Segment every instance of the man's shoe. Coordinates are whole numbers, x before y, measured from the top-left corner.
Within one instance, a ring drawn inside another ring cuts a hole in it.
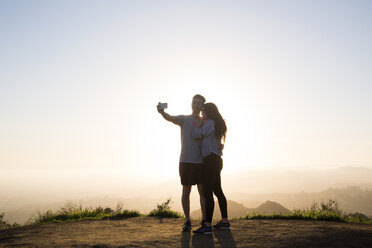
[[[191,230],[191,221],[185,221],[184,226],[183,224],[182,232],[190,232]]]
[[[220,222],[213,226],[213,227],[217,229],[228,230],[230,229],[230,223],[228,221],[224,223],[220,221]]]
[[[212,227],[208,227],[204,225],[203,225],[198,229],[193,231],[194,233],[199,234],[212,234]]]

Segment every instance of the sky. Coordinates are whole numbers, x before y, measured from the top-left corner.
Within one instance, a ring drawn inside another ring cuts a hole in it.
[[[12,175],[11,180],[52,183],[59,179],[62,186],[66,178],[101,176],[104,184],[110,184],[110,178],[132,185],[178,178],[178,163],[180,148],[180,128],[164,120],[156,111],[157,102],[168,102],[167,112],[173,115],[191,114],[191,99],[196,94],[203,94],[208,101],[216,103],[228,126],[228,130],[224,154],[224,172],[235,173],[250,170],[301,170],[324,169],[346,166],[360,166],[372,168],[372,69],[372,1],[321,0],[237,1],[105,1],[86,0],[70,1],[0,0],[0,160],[1,180]]]

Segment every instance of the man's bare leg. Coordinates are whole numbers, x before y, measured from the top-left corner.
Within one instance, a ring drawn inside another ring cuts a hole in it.
[[[190,221],[190,196],[192,185],[183,185],[182,195],[181,199],[183,211],[186,219],[186,221]]]

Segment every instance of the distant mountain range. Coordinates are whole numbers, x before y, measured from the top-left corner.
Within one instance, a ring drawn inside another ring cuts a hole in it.
[[[262,204],[268,201],[275,202],[290,210],[309,208],[312,203],[330,199],[336,199],[343,210],[350,213],[360,212],[372,218],[372,169],[360,167],[343,167],[338,169],[302,171],[250,171],[234,173],[222,170],[222,186],[226,196],[230,201],[229,205],[232,211],[231,216],[241,217],[252,209],[256,209]],[[182,208],[180,200],[182,189],[177,174],[174,179],[167,181],[162,181],[157,184],[150,186],[138,184],[131,189],[126,188],[114,180],[99,191],[91,188],[85,188],[81,185],[89,186],[92,184],[80,182],[79,187],[73,184],[65,186],[61,189],[53,188],[50,182],[43,184],[30,184],[27,188],[9,187],[14,184],[14,178],[10,181],[0,180],[0,213],[5,212],[5,218],[11,222],[23,223],[38,211],[57,210],[64,206],[69,201],[81,206],[107,206],[115,209],[117,203],[121,201],[126,209],[136,209],[142,212],[146,213],[155,208],[156,204],[164,202],[169,197],[173,199],[172,209],[182,212]],[[191,195],[191,210],[200,209],[199,196],[194,186]]]
[[[303,192],[292,194],[281,193],[263,194],[229,193],[225,196],[229,199],[228,206],[229,216],[232,218],[245,216],[249,212],[261,213],[269,213],[280,212],[284,213],[289,210],[309,208],[314,202],[328,201],[328,199],[336,199],[342,209],[348,213],[360,212],[372,218],[372,190],[362,189],[356,186],[352,187],[338,188],[332,188],[320,192],[308,193]],[[96,206],[110,207],[114,209],[118,202],[123,203],[123,207],[127,209],[136,209],[144,213],[148,212],[156,207],[156,204],[164,202],[166,197],[152,198],[145,196],[130,198],[120,197],[101,197],[71,200],[71,202],[77,205],[82,205],[83,207]],[[24,204],[23,207],[15,207],[11,209],[0,210],[0,213],[4,211],[6,220],[13,222],[23,223],[29,219],[38,210],[42,212],[51,209],[55,211],[66,205],[67,201],[57,201],[55,202],[45,203],[41,204],[33,203]],[[192,212],[192,217],[197,218],[201,217],[197,192],[193,192],[194,195],[191,200],[192,205],[192,209],[199,209]],[[178,197],[173,197],[172,209],[182,212],[181,204]],[[216,203],[214,218],[220,218],[218,203]]]
[[[286,213],[290,213],[290,210],[287,209],[281,205],[275,202],[271,201],[267,201],[256,208],[248,208],[244,207],[244,205],[231,200],[227,200],[228,213],[228,217],[231,218],[236,218],[243,217],[250,213],[263,214],[268,214],[268,215],[277,213],[277,214],[281,213],[285,214]],[[215,219],[221,219],[220,209],[217,200],[215,203],[215,207],[213,217]],[[190,214],[191,218],[201,218],[201,209],[199,209],[194,211]]]
[[[308,208],[315,202],[319,203],[323,201],[328,201],[328,199],[336,199],[340,207],[344,211],[350,213],[359,212],[372,217],[372,190],[362,189],[356,186],[350,186],[343,188],[332,188],[319,192],[307,193],[303,192],[292,194],[281,193],[263,194],[229,193],[229,198],[240,202],[247,207],[254,207],[268,200],[275,201],[289,209],[293,210],[296,209],[303,209]]]

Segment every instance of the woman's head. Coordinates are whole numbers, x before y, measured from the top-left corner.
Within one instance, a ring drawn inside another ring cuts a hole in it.
[[[205,103],[203,107],[202,111],[204,118],[213,120],[215,124],[215,132],[218,142],[225,141],[227,129],[226,124],[219,111],[217,107],[214,103]]]

